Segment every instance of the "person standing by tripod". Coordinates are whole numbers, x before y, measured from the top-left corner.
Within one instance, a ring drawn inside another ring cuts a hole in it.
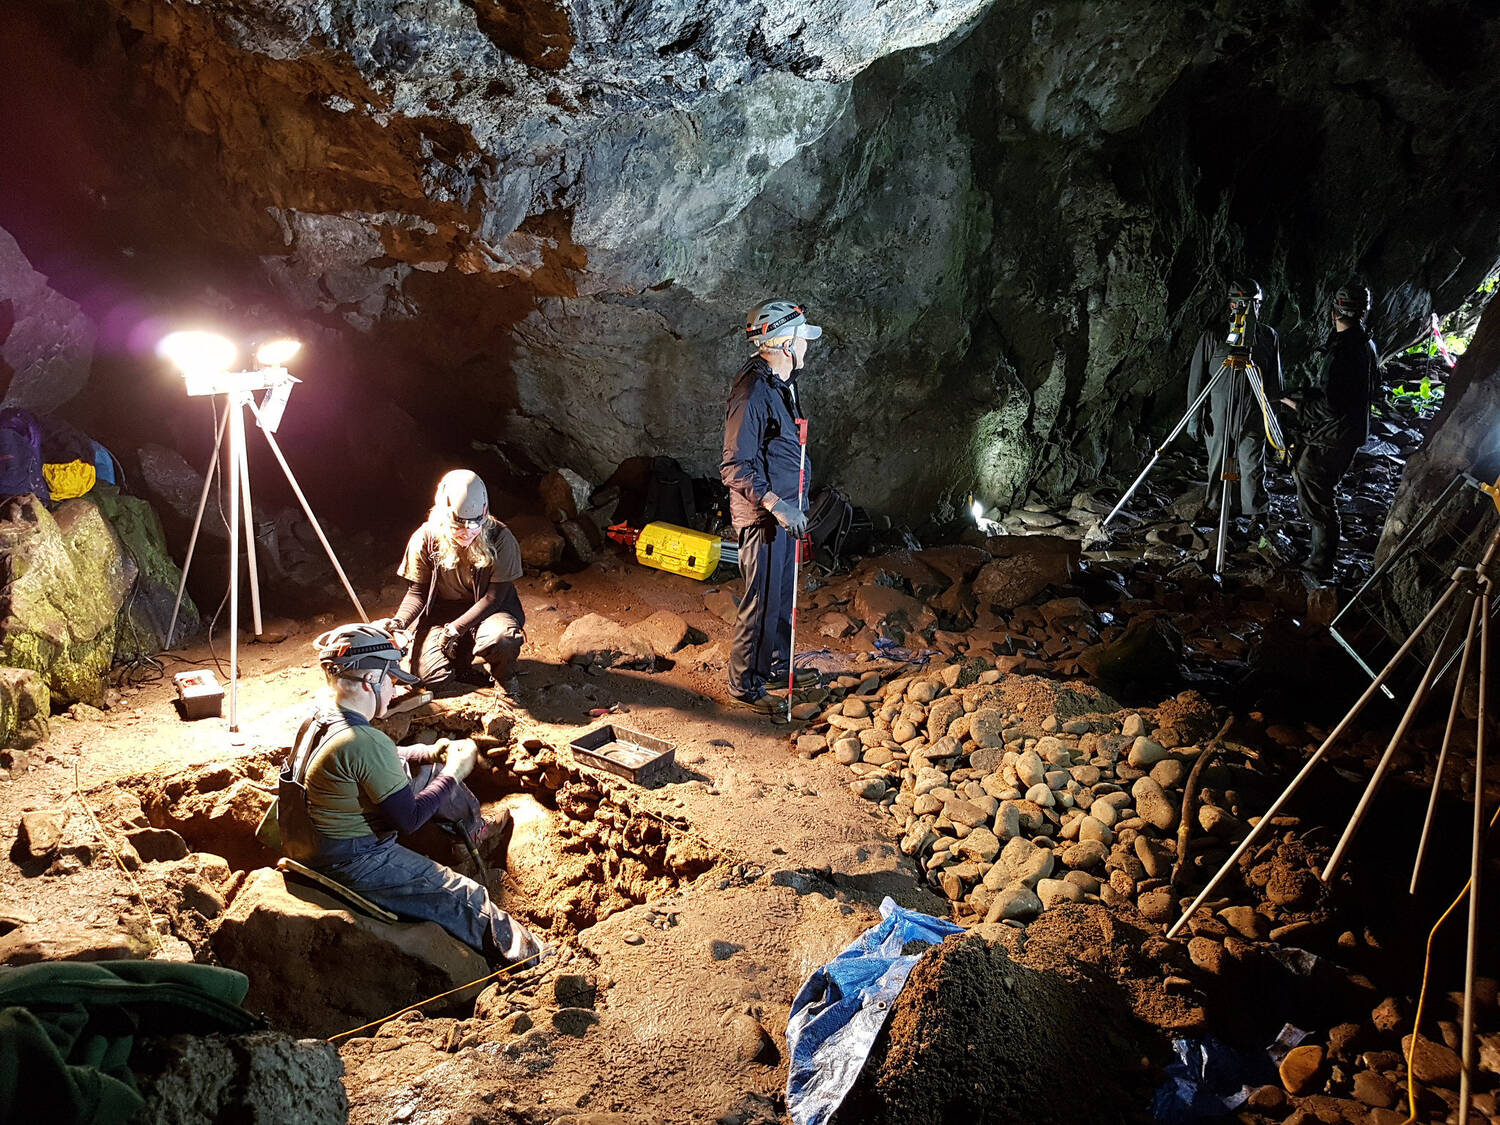
[[[1336,291],[1329,310],[1334,330],[1324,347],[1321,368],[1315,382],[1282,402],[1296,410],[1298,441],[1293,470],[1300,514],[1309,523],[1310,551],[1302,569],[1318,581],[1332,578],[1341,531],[1336,488],[1369,434],[1370,405],[1379,380],[1378,351],[1363,322],[1372,301],[1369,289],[1351,284]]]
[[[1206,440],[1208,472],[1208,510],[1218,511],[1223,473],[1229,465],[1238,465],[1238,492],[1230,488],[1231,514],[1237,498],[1239,513],[1259,523],[1261,535],[1252,537],[1264,540],[1269,530],[1264,523],[1270,508],[1264,484],[1264,455],[1266,423],[1257,397],[1230,377],[1216,381],[1205,412],[1201,407],[1188,422],[1188,436],[1196,441],[1201,431]],[[1264,293],[1256,281],[1232,281],[1227,289],[1231,319],[1248,307],[1256,322],[1251,357],[1262,378],[1267,402],[1280,397],[1281,364],[1277,331],[1258,319]],[[1192,353],[1188,389],[1188,403],[1195,403],[1206,384],[1224,364],[1232,348],[1221,329],[1212,326],[1202,333]]]

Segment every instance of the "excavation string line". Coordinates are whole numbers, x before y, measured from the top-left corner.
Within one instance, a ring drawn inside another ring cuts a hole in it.
[[[1429,933],[1426,946],[1419,1000],[1414,1019],[1411,1046],[1406,1053],[1409,1116],[1401,1125],[1414,1125],[1418,1120],[1416,1102],[1416,1085],[1414,1075],[1414,1058],[1420,1044],[1421,1035],[1420,1031],[1428,990],[1434,942],[1439,930],[1452,914],[1467,899],[1472,883],[1472,876],[1465,883],[1453,901],[1439,918]],[[1500,807],[1497,808],[1488,825],[1487,832],[1492,831],[1500,817]],[[1482,800],[1482,795],[1476,795],[1476,800]]]
[[[336,1042],[356,1035],[360,1032],[377,1027],[408,1012],[420,1009],[427,1004],[440,1000],[464,991],[470,988],[497,980],[516,971],[529,962],[537,960],[544,954],[540,951],[484,976],[439,994],[428,997],[361,1026],[330,1036],[327,1042]]]
[[[156,951],[165,951],[165,945],[157,929],[152,911],[141,887],[134,875],[126,866],[106,834],[81,790],[78,762],[74,761],[75,796],[90,822],[95,833],[104,845],[132,887],[146,915],[148,930]]]

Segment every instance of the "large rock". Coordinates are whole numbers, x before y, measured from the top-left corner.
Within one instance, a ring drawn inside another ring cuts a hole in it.
[[[50,692],[44,677],[32,669],[0,667],[0,746],[12,746],[18,727],[39,717],[46,719],[50,711]]]
[[[267,1031],[236,1035],[182,1035],[142,1040],[130,1061],[144,1103],[135,1120],[167,1123],[234,1122],[238,1125],[345,1125],[350,1105],[341,1080],[345,1070],[336,1045],[311,1039],[298,1039],[280,1032]]]
[[[676,651],[690,641],[691,629],[681,616],[670,610],[658,610],[635,627],[635,631],[649,641],[658,654],[667,655]]]
[[[85,497],[64,502],[54,514],[33,497],[23,497],[8,504],[0,528],[0,554],[10,578],[0,597],[0,663],[35,671],[46,684],[53,705],[83,702],[97,705],[103,698],[104,678],[113,662],[118,615],[138,571],[98,507]]]
[[[432,923],[386,923],[346,908],[326,894],[300,885],[289,887],[279,872],[266,868],[253,871],[214,932],[211,943],[220,963],[246,973],[251,980],[245,1007],[266,1013],[275,1027],[324,1038],[366,1023],[414,1002],[484,976],[489,971],[485,959]],[[449,1007],[473,1003],[468,995]]]
[[[639,631],[629,629],[599,614],[591,613],[571,621],[557,645],[557,654],[564,662],[597,667],[633,667],[650,669],[655,665],[656,651],[651,640]]]
[[[50,921],[23,925],[0,937],[0,965],[18,966],[43,961],[99,961],[146,958],[152,950],[146,940],[113,928],[84,925],[73,921],[55,919]]]
[[[562,559],[566,543],[563,537],[550,521],[540,517],[522,514],[509,517],[505,522],[517,539],[524,566],[531,570],[545,570],[556,566]]]
[[[981,568],[973,582],[973,592],[979,604],[1000,611],[1009,610],[1032,600],[1049,586],[1066,584],[1072,577],[1078,560],[1079,544],[1075,541],[1039,535],[996,538],[989,539],[987,546],[993,558]]]
[[[936,625],[936,617],[926,604],[892,587],[881,585],[861,585],[856,589],[853,600],[853,612],[872,630],[902,642],[910,634],[917,634]]]
[[[181,638],[195,634],[200,626],[199,610],[185,593],[179,609],[175,637],[166,636],[182,573],[169,553],[161,523],[152,507],[145,500],[124,493],[114,486],[99,483],[88,495],[110,524],[120,545],[137,568],[134,583],[116,641],[116,655],[122,657],[154,654],[172,646]]]

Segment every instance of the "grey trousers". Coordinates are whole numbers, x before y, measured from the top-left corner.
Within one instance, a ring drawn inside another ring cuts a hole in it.
[[[1235,434],[1233,448],[1240,478],[1237,487],[1233,481],[1228,494],[1232,513],[1237,505],[1240,514],[1251,516],[1263,514],[1269,505],[1264,483],[1264,455],[1265,441],[1262,412],[1246,382],[1240,395],[1238,419],[1226,419],[1230,396],[1212,396],[1210,400],[1210,432],[1205,435],[1208,456],[1207,465],[1209,475],[1207,503],[1210,509],[1217,510],[1222,495],[1221,462],[1226,442],[1231,434]]]
[[[418,676],[423,686],[432,687],[451,681],[460,667],[476,659],[484,663],[497,683],[503,684],[511,675],[525,639],[525,616],[518,596],[512,587],[509,597],[499,603],[495,611],[480,621],[471,636],[460,641],[452,661],[442,650],[441,626],[457,618],[469,608],[469,604],[460,602],[435,602],[429,615],[422,622],[413,640],[412,673]]]
[[[537,954],[543,948],[537,937],[495,904],[483,886],[397,843],[394,836],[380,837],[371,836],[342,840],[326,839],[312,865],[378,905],[405,919],[432,921],[494,963],[515,963]]]

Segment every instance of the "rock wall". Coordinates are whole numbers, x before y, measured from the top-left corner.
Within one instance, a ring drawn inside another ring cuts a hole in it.
[[[1456,566],[1474,566],[1484,555],[1500,523],[1492,497],[1467,486],[1443,501],[1444,490],[1461,474],[1492,485],[1500,485],[1500,304],[1490,303],[1473,338],[1449,380],[1438,424],[1425,446],[1409,460],[1375,555],[1377,563],[1386,561],[1409,530],[1421,520],[1427,521],[1391,566],[1388,575],[1376,592],[1394,626],[1414,629],[1448,584]],[[1428,656],[1447,619],[1446,614],[1430,633],[1420,651]],[[1455,607],[1461,614],[1466,606],[1462,597]]]
[[[74,703],[100,704],[108,675],[117,658],[159,652],[168,645],[165,633],[180,574],[167,552],[159,523],[147,503],[100,484],[90,494],[63,502],[54,513],[32,495],[7,500],[0,518],[0,662],[7,674],[0,688],[0,745],[8,745],[18,724]],[[179,627],[190,631],[197,628],[197,611],[190,600],[185,599]]]
[[[2,406],[18,406],[39,414],[49,413],[76,394],[87,383],[96,331],[78,305],[51,288],[46,277],[34,270],[12,236],[0,229],[0,385],[4,386]]]
[[[1248,10],[1162,0],[1023,5],[1012,0],[938,0],[912,9],[868,2],[741,6],[599,0],[434,0],[419,7],[385,0],[180,6],[158,0],[29,0],[0,14],[0,89],[47,102],[16,126],[26,172],[0,212],[37,261],[73,261],[72,290],[87,306],[93,270],[187,299],[212,291],[221,310],[301,317],[344,336],[360,361],[362,400],[397,401],[452,450],[499,439],[598,481],[626,455],[670,453],[701,474],[717,465],[722,399],[744,348],[738,331],[745,308],[772,293],[796,295],[828,330],[805,376],[818,477],[847,485],[857,501],[915,517],[974,492],[990,504],[1134,469],[1150,435],[1177,417],[1188,345],[1218,310],[1228,274],[1257,275],[1294,364],[1316,345],[1328,295],[1353,272],[1377,290],[1376,335],[1393,347],[1414,336],[1431,309],[1456,308],[1500,258],[1500,206],[1485,189],[1500,165],[1492,119],[1500,98],[1491,58],[1500,16],[1479,3],[1311,5],[1278,0]]]

